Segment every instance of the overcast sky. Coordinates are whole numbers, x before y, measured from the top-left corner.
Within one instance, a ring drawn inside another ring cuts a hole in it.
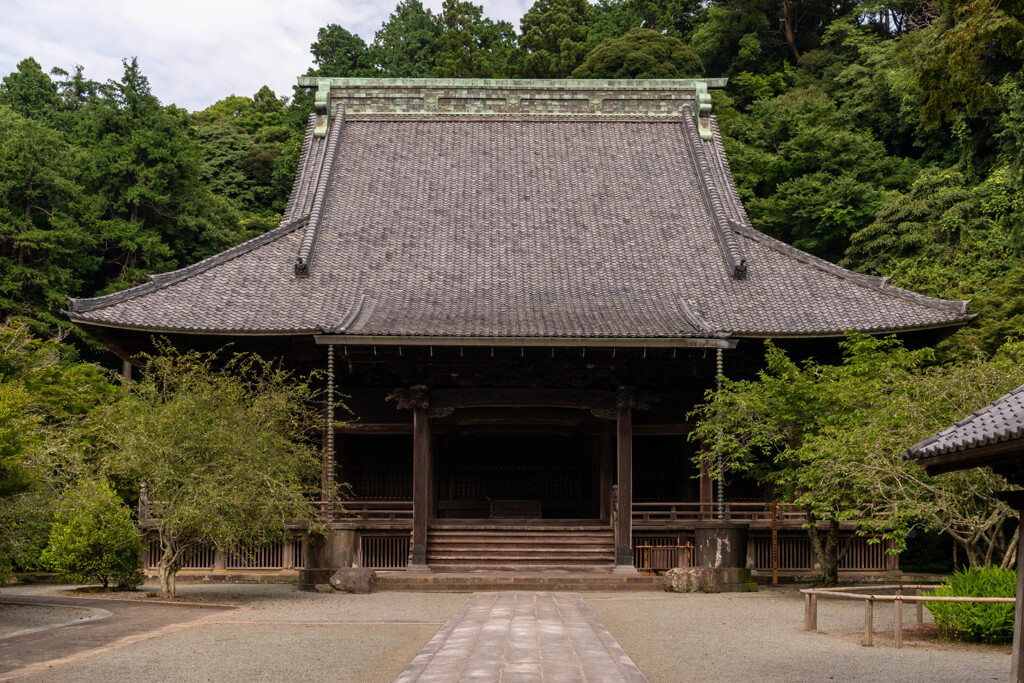
[[[136,56],[154,94],[165,104],[173,103],[191,110],[202,109],[231,94],[250,96],[266,83],[279,95],[289,95],[296,78],[312,65],[309,49],[320,27],[334,22],[370,41],[398,0],[306,0],[299,2],[264,0],[0,0],[0,78],[15,70],[18,62],[31,55],[48,71],[55,66],[71,71],[74,64],[84,65],[86,77],[102,81],[121,77],[121,58]],[[533,0],[478,0],[489,18],[509,20],[518,28],[518,20]],[[437,12],[443,0],[424,0],[423,4]]]

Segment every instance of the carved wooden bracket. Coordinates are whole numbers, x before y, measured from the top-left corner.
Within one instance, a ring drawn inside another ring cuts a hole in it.
[[[387,401],[395,401],[397,409],[421,409],[425,410],[430,408],[430,397],[427,385],[414,385],[407,388],[397,388],[390,394],[386,398]]]

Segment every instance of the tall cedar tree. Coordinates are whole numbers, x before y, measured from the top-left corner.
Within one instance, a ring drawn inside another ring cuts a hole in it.
[[[401,0],[376,34],[370,49],[373,63],[379,75],[389,78],[420,78],[429,76],[435,62],[438,39],[442,30],[430,9],[425,9],[419,0]]]
[[[583,60],[588,52],[587,41],[591,16],[591,5],[585,0],[537,0],[522,18],[519,47],[511,53],[510,69],[515,77],[530,78],[567,78]]]
[[[438,21],[441,31],[436,41],[436,54],[431,76],[446,78],[499,78],[507,76],[508,57],[515,44],[515,31],[511,24],[503,21],[495,22],[483,16],[483,8],[465,0],[445,0]]]

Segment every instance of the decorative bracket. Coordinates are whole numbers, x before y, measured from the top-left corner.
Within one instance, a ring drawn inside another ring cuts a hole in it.
[[[430,399],[428,387],[425,385],[414,385],[407,388],[397,388],[390,394],[386,398],[386,400],[395,402],[398,409],[403,410],[428,410],[430,407]]]
[[[329,128],[330,108],[330,95],[331,83],[330,79],[321,79],[318,84],[318,88],[315,94],[314,107],[317,118],[314,133],[314,137],[324,138]]]
[[[696,109],[695,113],[698,130],[701,140],[708,141],[713,139],[713,134],[711,128],[710,117],[712,109],[711,95],[708,92],[708,85],[706,80],[703,79],[695,81],[696,102]]]

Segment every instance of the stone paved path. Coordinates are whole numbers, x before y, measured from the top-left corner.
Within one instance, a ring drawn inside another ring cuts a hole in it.
[[[576,681],[595,683],[646,683],[646,679],[579,596],[573,593],[529,592],[474,593],[395,681],[398,683],[423,683],[463,681],[499,681],[509,683],[550,681],[558,683]]]

